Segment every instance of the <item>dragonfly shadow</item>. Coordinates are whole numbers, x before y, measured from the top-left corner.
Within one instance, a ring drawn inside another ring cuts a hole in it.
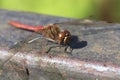
[[[65,47],[65,51],[64,49],[65,52],[70,54],[71,56],[72,54],[71,55],[73,49],[78,49],[83,48],[87,46],[87,41],[80,41],[77,36],[72,36],[72,38],[68,45],[61,45],[62,48],[62,46]],[[57,46],[53,46],[49,48],[46,52],[47,53],[49,53],[51,49],[58,47],[60,47],[60,45],[55,45]],[[69,50],[68,52],[68,48],[69,46]],[[50,40],[49,42],[51,42]],[[57,43],[56,42],[56,44],[57,44]]]
[[[69,42],[69,46],[73,49],[78,49],[83,48],[87,46],[87,41],[80,41],[77,36],[73,35],[70,43]]]

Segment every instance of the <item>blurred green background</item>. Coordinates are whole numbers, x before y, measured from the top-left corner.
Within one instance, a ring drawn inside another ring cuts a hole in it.
[[[26,11],[39,13],[52,15],[57,16],[67,17],[72,18],[79,18],[77,19],[86,18],[93,19],[102,20],[110,22],[120,22],[120,13],[119,15],[120,9],[120,0],[0,0],[0,8],[5,9],[21,11]]]

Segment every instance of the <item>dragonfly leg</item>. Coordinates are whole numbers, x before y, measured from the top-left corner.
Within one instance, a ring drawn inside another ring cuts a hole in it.
[[[61,48],[61,42],[60,41],[58,42],[59,48]]]
[[[71,47],[67,45],[64,50],[65,53],[70,53],[72,55],[73,48],[71,48]],[[66,50],[70,49],[69,50],[69,51]]]
[[[47,53],[49,53],[50,52],[52,48],[60,47],[58,44],[57,46],[53,46],[49,48],[46,52]]]
[[[48,53],[52,50],[51,49],[58,47],[65,47],[64,51],[65,53],[69,53],[71,56],[72,54],[73,49],[69,46],[63,45],[56,45],[58,46],[53,46],[49,48],[46,52],[47,53]],[[68,50],[69,48],[69,52]]]

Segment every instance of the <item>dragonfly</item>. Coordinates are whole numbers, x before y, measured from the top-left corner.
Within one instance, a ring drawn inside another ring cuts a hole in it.
[[[48,26],[40,26],[42,25],[38,26],[32,26],[28,25],[15,21],[10,21],[7,23],[14,27],[27,30],[33,31],[37,33],[42,33],[43,36],[48,40],[54,42],[56,42],[59,46],[61,49],[61,46],[66,46],[66,47],[64,51],[66,52],[70,42],[71,42],[71,37],[72,37],[70,32],[67,30],[61,30],[59,26],[58,24],[57,26],[57,23],[46,25]],[[40,38],[35,38],[27,42],[30,43]],[[52,48],[54,48],[52,47],[50,48],[49,49],[47,52],[48,53],[51,49]],[[72,51],[72,47],[71,50],[69,51]]]
[[[41,34],[42,32],[43,37],[44,37],[48,40],[49,40],[58,44],[58,48],[59,47],[65,46],[65,50],[63,51],[66,51],[68,46],[70,46],[71,41],[74,45],[76,43],[73,43],[77,40],[73,40],[73,35],[71,35],[71,34],[68,30],[64,30],[60,29],[60,28],[59,24],[66,24],[70,23],[68,24],[74,24],[70,22],[66,23],[67,22],[63,23],[59,23],[50,24],[46,26],[40,26],[42,25],[38,26],[32,26],[25,24],[15,21],[9,21],[8,24],[16,28],[27,30],[33,31],[34,32],[39,33]],[[20,65],[20,66],[13,63],[9,63],[12,62],[9,60],[13,58],[13,57],[19,50],[20,49],[25,45],[23,44],[22,44],[18,42],[14,44],[17,44],[18,44],[18,46],[18,48],[15,47],[17,47],[16,45],[12,49],[10,48],[11,50],[13,53],[14,54],[10,56],[7,60],[3,62],[3,66],[5,64],[9,64],[13,66],[12,68],[14,68],[15,72],[17,72],[21,79],[24,80],[23,77],[20,76],[24,76],[25,79],[28,80],[30,75],[30,72],[28,66],[25,66],[25,63],[21,63],[24,65]],[[31,43],[38,39],[40,39],[40,37],[38,37],[33,39],[27,40],[27,43]],[[22,69],[22,72],[26,73],[22,75],[20,74],[22,73],[19,73]],[[48,52],[49,52],[51,48],[47,51]],[[70,56],[72,55],[71,53]],[[16,48],[15,50],[14,48]],[[13,52],[12,50],[13,49]]]
[[[42,33],[42,35],[46,38],[48,39],[46,40],[49,40],[53,42],[56,42],[60,48],[61,47],[64,46],[68,46],[68,45],[71,40],[71,33],[67,30],[61,30],[60,28],[56,23],[47,25],[48,26],[32,26],[20,23],[20,22],[13,21],[9,21],[8,24],[14,27],[27,30],[33,31],[37,33]],[[11,65],[14,71],[17,72],[17,73],[20,78],[21,79],[25,78],[25,80],[28,80],[29,78],[29,71],[27,67],[23,64],[21,67],[21,65],[17,65],[11,62],[10,63],[10,59],[12,59],[12,57],[17,53],[15,53],[11,56],[4,62],[3,63],[2,65],[4,66],[5,65],[9,65],[7,64]],[[40,38],[35,38],[33,39],[28,41],[28,43],[31,43],[36,40]],[[18,72],[22,72],[21,71],[25,73],[26,74],[20,75],[22,74]],[[49,52],[51,48],[47,51],[48,52]],[[22,45],[20,43],[16,43],[18,44]],[[67,47],[65,49],[66,52]],[[23,76],[25,77],[20,77]]]

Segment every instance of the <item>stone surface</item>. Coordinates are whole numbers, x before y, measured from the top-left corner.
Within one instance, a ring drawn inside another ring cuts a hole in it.
[[[15,42],[26,41],[30,40],[39,36],[41,37],[40,39],[30,44],[27,44],[21,43],[20,46],[18,45],[17,51],[32,52],[36,52],[40,54],[46,54],[45,51],[47,51],[51,46],[55,46],[58,44],[55,44],[43,38],[41,34],[39,34],[29,31],[16,28],[13,27],[6,23],[11,20],[18,21],[25,24],[34,25],[45,25],[53,23],[58,23],[62,30],[66,29],[70,31],[72,35],[72,40],[70,44],[70,47],[74,48],[73,49],[72,53],[68,53],[64,52],[64,47],[61,48],[61,49],[57,47],[50,50],[50,51],[48,54],[56,56],[73,57],[81,60],[88,61],[104,63],[116,64],[114,65],[120,66],[120,53],[119,49],[120,43],[120,24],[114,23],[107,23],[102,21],[98,21],[84,20],[76,20],[67,18],[57,17],[46,15],[30,13],[10,11],[4,10],[0,10],[0,46],[4,48],[8,48],[13,47]],[[53,74],[59,77],[59,79],[55,78],[51,73],[47,72],[45,72],[41,70],[41,73],[39,72],[40,75],[42,75],[42,77],[35,77],[39,80],[53,80],[54,77],[54,80],[81,80],[78,78],[79,79],[72,77],[72,79],[69,77],[62,79],[65,78],[60,76],[62,75],[56,74],[55,73]],[[1,80],[13,80],[7,77],[3,76],[2,75]],[[33,73],[31,73],[30,80],[34,80],[32,79],[35,78]],[[100,80],[109,80],[109,78],[106,79],[106,78],[99,77]],[[89,79],[89,75],[87,79],[86,77],[80,78],[85,80]],[[30,70],[37,74],[36,70],[32,69]],[[66,22],[64,23],[59,24],[59,22]],[[96,80],[93,78],[91,78],[91,80]],[[17,79],[13,79],[15,80],[19,80],[18,77]],[[43,76],[47,75],[46,76],[46,77]],[[23,72],[24,74],[24,69]]]

